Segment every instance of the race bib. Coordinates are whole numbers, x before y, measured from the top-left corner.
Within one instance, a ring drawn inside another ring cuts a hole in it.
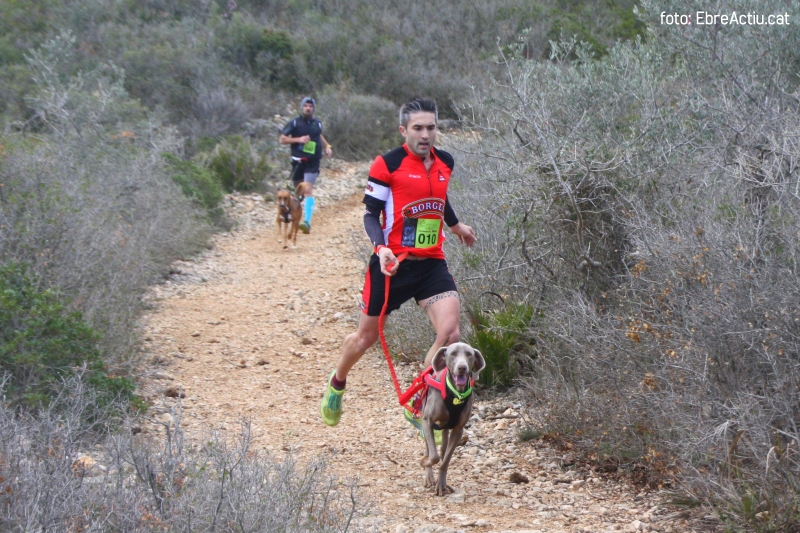
[[[407,218],[404,221],[402,243],[402,247],[426,248],[434,246],[438,243],[441,226],[441,219],[429,219]]]
[[[316,148],[317,144],[315,141],[310,141],[306,143],[305,142],[303,149],[301,150],[305,153],[309,154],[313,154],[316,152]]]

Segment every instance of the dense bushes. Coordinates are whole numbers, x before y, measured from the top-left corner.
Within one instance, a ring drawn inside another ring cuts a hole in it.
[[[537,305],[529,333],[536,341],[535,372],[528,382],[534,412],[547,431],[564,435],[599,461],[609,457],[626,464],[646,465],[653,485],[672,483],[701,501],[712,503],[725,519],[744,528],[778,532],[797,522],[800,478],[797,387],[800,377],[800,326],[797,258],[800,254],[800,200],[798,196],[797,79],[785,74],[797,64],[800,34],[795,26],[712,29],[658,26],[658,14],[675,6],[645,5],[652,32],[645,43],[613,48],[603,60],[590,60],[594,53],[572,42],[557,44],[554,63],[529,62],[523,45],[507,63],[508,73],[491,89],[480,90],[464,112],[478,118],[481,141],[468,145],[452,196],[461,219],[476,226],[480,240],[473,251],[450,246],[448,256],[456,276],[470,278],[459,286],[474,299],[487,290]],[[779,1],[758,9],[781,12]]]
[[[128,378],[111,376],[107,372],[97,345],[98,335],[83,321],[80,312],[69,311],[58,294],[50,290],[40,290],[26,274],[22,266],[11,263],[0,267],[0,375],[6,375],[6,399],[14,405],[21,403],[28,407],[47,405],[61,390],[62,380],[78,371],[92,385],[97,388],[98,402],[105,405],[115,398],[128,399],[133,390],[133,383]]]
[[[56,401],[35,417],[0,403],[0,530],[21,533],[36,529],[56,531],[190,531],[320,533],[363,530],[355,523],[367,510],[354,483],[339,482],[329,474],[323,460],[313,460],[301,466],[291,455],[280,457],[254,447],[249,425],[245,422],[237,435],[210,433],[196,436],[192,445],[181,427],[179,410],[169,415],[176,423],[163,424],[157,439],[138,434],[144,421],[133,418],[118,419],[120,404],[97,413],[97,399],[79,378],[65,380]]]
[[[344,4],[312,2],[133,2],[126,0],[55,2],[49,0],[21,3],[15,0],[0,1],[0,105],[10,120],[27,120],[33,111],[23,100],[30,90],[24,70],[24,54],[66,29],[78,37],[73,71],[89,69],[94,62],[112,62],[128,73],[124,88],[151,111],[158,108],[188,136],[236,134],[235,128],[215,133],[195,131],[204,124],[195,114],[205,112],[201,100],[218,91],[252,118],[265,108],[282,109],[286,93],[322,93],[330,86],[348,85],[354,93],[383,98],[398,105],[415,93],[437,98],[445,115],[451,114],[451,99],[467,96],[470,86],[481,86],[484,77],[474,75],[492,70],[497,44],[509,44],[522,29],[532,27],[528,42],[530,56],[541,57],[552,35],[577,33],[603,47],[612,46],[616,39],[630,39],[643,31],[632,16],[632,1],[611,4],[601,1],[578,2],[507,0],[470,6],[453,0],[437,5],[433,13],[428,3],[415,1],[402,5],[386,0],[360,0]],[[426,20],[421,26],[412,21]]]
[[[261,184],[272,168],[266,160],[252,144],[249,139],[238,136],[229,136],[218,143],[212,151],[201,155],[201,160],[216,176],[226,190],[230,192],[234,190],[243,191],[252,190]]]
[[[63,68],[72,38],[66,34],[31,55],[30,66],[35,72],[40,91],[29,101],[40,117],[41,135],[34,138],[17,135],[2,136],[3,156],[0,160],[0,229],[0,265],[14,261],[28,263],[31,276],[45,289],[54,288],[70,299],[69,309],[81,311],[84,319],[99,335],[98,346],[106,363],[117,373],[132,359],[138,336],[134,326],[143,292],[172,261],[201,247],[210,229],[202,214],[166,174],[162,152],[178,153],[181,145],[173,130],[126,98],[121,73],[109,65],[70,76]]]
[[[324,122],[324,137],[335,144],[335,156],[347,160],[371,160],[377,155],[387,151],[402,141],[398,131],[397,106],[391,102],[374,96],[366,96],[341,92],[326,92],[317,99],[320,111],[320,116]]]
[[[180,187],[185,196],[191,198],[200,206],[211,211],[217,208],[224,195],[220,180],[209,169],[193,161],[186,161],[173,154],[167,153],[163,155],[167,163],[170,176]]]

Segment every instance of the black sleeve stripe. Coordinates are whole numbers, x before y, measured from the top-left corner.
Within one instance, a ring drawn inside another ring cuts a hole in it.
[[[369,195],[365,195],[362,201],[367,207],[367,211],[373,214],[378,215],[384,210],[386,202]]]
[[[390,188],[389,184],[376,178],[370,176],[368,179],[368,182],[372,182],[385,187]]]
[[[451,154],[443,150],[438,150],[438,148],[435,152],[436,156],[449,167],[452,172],[454,165],[454,159]]]
[[[387,167],[388,172],[392,173],[398,169],[402,163],[403,159],[408,155],[405,150],[402,146],[388,152],[382,156]]]

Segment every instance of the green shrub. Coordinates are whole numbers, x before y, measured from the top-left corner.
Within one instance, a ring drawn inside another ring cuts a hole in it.
[[[518,433],[518,440],[521,442],[526,442],[538,439],[542,437],[543,433],[530,427],[525,427],[520,429]]]
[[[134,386],[129,379],[108,374],[97,346],[99,335],[84,322],[79,312],[70,311],[57,293],[51,290],[40,290],[26,274],[25,267],[15,263],[10,263],[0,267],[0,373],[9,377],[5,391],[13,403],[33,407],[47,404],[58,392],[62,379],[85,369],[85,375],[101,396],[101,403],[116,397],[131,398]]]
[[[263,27],[257,22],[240,13],[234,13],[231,21],[218,26],[217,43],[222,53],[222,58],[249,73],[265,81],[288,90],[297,90],[297,72],[293,61],[294,47],[288,32]]]
[[[217,145],[212,152],[201,157],[203,162],[217,177],[225,189],[230,192],[234,190],[246,191],[252,190],[261,183],[271,170],[271,166],[267,162],[258,152],[248,139],[236,135],[228,137]]]
[[[557,42],[563,39],[575,38],[576,42],[583,42],[590,46],[595,56],[600,57],[605,56],[608,52],[608,48],[599,41],[580,19],[573,15],[568,14],[556,19],[547,35],[548,40],[552,42]],[[552,51],[552,47],[548,46],[544,53],[544,58],[550,58]],[[571,59],[577,59],[576,55],[573,53],[568,57]]]
[[[472,309],[469,314],[473,320],[474,331],[467,337],[467,342],[480,351],[485,359],[486,366],[481,375],[481,383],[491,386],[508,387],[518,375],[521,363],[521,357],[527,346],[524,340],[524,336],[528,330],[534,311],[533,307],[524,303],[517,303],[508,305],[500,311],[488,313],[480,309]]]
[[[164,157],[167,163],[170,176],[181,188],[182,192],[188,197],[193,199],[197,204],[210,211],[217,208],[224,195],[220,181],[209,169],[193,161],[185,161],[170,153],[165,153]]]
[[[358,160],[371,159],[399,144],[402,140],[398,132],[397,112],[398,108],[394,103],[380,97],[349,93],[342,91],[337,93],[327,92],[318,99],[320,114],[323,120],[325,138],[334,145],[335,155],[346,160]]]

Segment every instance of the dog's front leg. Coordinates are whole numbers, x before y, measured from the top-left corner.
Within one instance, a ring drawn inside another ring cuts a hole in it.
[[[458,445],[463,434],[463,426],[452,429],[448,432],[444,432],[443,437],[442,450],[442,462],[439,468],[439,473],[438,480],[436,484],[436,495],[443,496],[455,492],[453,488],[446,483],[447,470],[455,449]],[[445,439],[444,436],[445,433],[450,433],[449,438]]]
[[[425,439],[425,454],[420,463],[425,470],[425,487],[435,486],[436,482],[432,467],[440,462],[440,458],[436,446],[433,430],[433,424],[430,418],[423,416],[422,421],[422,426]]]
[[[436,445],[433,430],[433,425],[431,420],[423,417],[422,422],[423,433],[425,437],[426,451],[425,456],[422,460],[422,466],[427,467],[431,467],[439,463],[440,457]]]

